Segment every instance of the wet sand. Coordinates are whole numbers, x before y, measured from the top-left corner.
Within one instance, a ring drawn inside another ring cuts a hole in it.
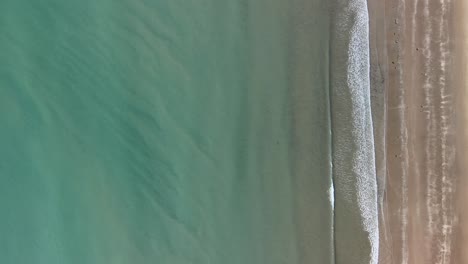
[[[371,24],[376,23],[377,32],[385,32],[384,41],[375,41],[380,57],[388,59],[378,62],[386,69],[383,79],[383,85],[386,91],[386,121],[383,125],[385,142],[384,146],[386,178],[382,181],[385,188],[382,199],[380,229],[380,263],[463,263],[455,249],[460,246],[456,237],[458,225],[458,214],[456,209],[458,173],[456,152],[457,134],[456,98],[460,92],[455,77],[461,72],[455,66],[454,53],[455,49],[453,16],[454,4],[449,0],[434,1],[424,0],[405,1],[401,0],[387,0],[381,3],[370,4]],[[372,16],[372,10],[384,9],[384,22],[375,22],[377,15]]]

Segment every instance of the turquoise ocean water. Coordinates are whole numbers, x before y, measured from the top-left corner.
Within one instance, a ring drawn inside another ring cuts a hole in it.
[[[329,21],[327,1],[246,1],[200,0],[196,1],[128,0],[35,1],[1,0],[0,9],[0,263],[29,264],[160,263],[185,264],[333,263],[333,230],[330,147],[331,143],[328,88]]]

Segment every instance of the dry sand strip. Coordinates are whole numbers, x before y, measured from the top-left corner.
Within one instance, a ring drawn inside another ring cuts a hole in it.
[[[458,118],[457,119],[459,132],[457,153],[459,158],[458,169],[459,180],[458,184],[457,209],[459,217],[459,225],[456,231],[457,236],[456,245],[457,243],[456,251],[457,263],[468,264],[468,173],[468,155],[466,155],[468,150],[468,60],[468,21],[467,17],[468,13],[468,1],[464,0],[458,0],[455,5],[454,20],[455,36],[455,64],[457,68],[455,79],[457,87],[459,87],[460,95],[458,96],[457,107]]]
[[[380,264],[399,263],[406,264],[431,263],[437,264],[450,263],[464,263],[455,249],[461,245],[456,238],[458,211],[456,207],[458,180],[456,146],[456,98],[460,93],[455,78],[457,70],[454,64],[454,25],[453,20],[454,0],[411,0],[387,0],[381,4],[385,11],[384,29],[386,42],[383,49],[387,57],[386,65],[387,69],[384,81],[387,93],[386,152],[386,189],[383,201],[383,214],[381,224],[381,245]]]

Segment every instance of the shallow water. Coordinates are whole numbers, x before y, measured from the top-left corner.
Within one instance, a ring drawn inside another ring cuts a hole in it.
[[[51,1],[4,1],[0,3],[0,121],[0,207],[3,212],[0,221],[0,261],[6,263],[236,263],[308,263],[312,260],[327,263],[345,263],[346,249],[335,252],[334,245],[337,233],[344,244],[356,234],[363,243],[352,260],[370,260],[375,252],[375,181],[372,170],[373,152],[356,152],[356,160],[342,160],[333,165],[350,172],[341,178],[332,172],[332,156],[340,157],[341,146],[352,152],[362,138],[366,148],[372,145],[368,92],[366,52],[353,50],[357,55],[348,60],[349,68],[329,58],[332,48],[366,47],[366,32],[358,32],[358,37],[330,44],[330,18],[328,1],[199,1]],[[329,93],[330,65],[340,68],[333,78],[352,69],[358,70],[351,77],[364,83],[342,84],[335,95]],[[352,86],[356,101],[330,112],[330,96],[340,98],[339,92],[347,89]],[[352,134],[348,137],[346,128],[340,125],[340,111],[354,114]],[[365,23],[366,13],[360,0],[350,10],[359,23]],[[336,234],[333,230],[335,195],[339,219]],[[339,182],[337,192],[333,193],[332,174]],[[336,16],[340,17],[344,4],[339,2]],[[371,177],[360,187],[358,177]],[[349,190],[359,192],[347,200]],[[335,29],[347,30],[346,25],[339,24]],[[332,147],[333,138],[342,142]],[[332,127],[342,132],[332,134]],[[332,124],[333,112],[338,121]],[[354,20],[347,23],[354,29]],[[348,227],[347,220],[356,221]]]
[[[268,263],[295,262],[291,183],[288,151],[290,138],[288,130],[290,120],[287,108],[287,80],[284,29],[286,18],[278,0],[255,14],[260,7],[241,2],[120,1],[38,2],[13,1],[2,3],[0,54],[1,146],[1,180],[0,203],[2,208],[0,257],[4,263],[148,263],[156,260],[163,263]]]

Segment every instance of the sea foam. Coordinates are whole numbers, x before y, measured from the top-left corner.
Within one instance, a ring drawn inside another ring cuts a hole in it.
[[[374,146],[370,99],[369,56],[369,20],[366,0],[354,0],[350,1],[336,0],[333,5],[333,14],[331,20],[331,43],[330,54],[331,70],[330,83],[332,132],[333,136],[333,175],[335,194],[335,263],[377,263],[378,255],[378,235],[377,192]]]

